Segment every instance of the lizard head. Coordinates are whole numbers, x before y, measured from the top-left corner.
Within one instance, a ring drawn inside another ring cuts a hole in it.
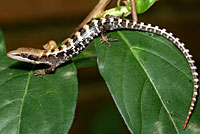
[[[15,50],[9,51],[7,54],[7,56],[13,59],[24,62],[28,62],[34,64],[40,64],[40,62],[38,62],[38,61],[42,54],[44,50],[37,49],[31,48],[26,48],[20,47],[22,48],[19,48]]]

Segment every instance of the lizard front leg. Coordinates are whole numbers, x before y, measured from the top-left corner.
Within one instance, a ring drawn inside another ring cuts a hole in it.
[[[50,68],[38,70],[35,72],[34,73],[35,76],[41,76],[41,77],[45,75],[46,74],[54,73],[56,69],[56,65],[52,65]]]

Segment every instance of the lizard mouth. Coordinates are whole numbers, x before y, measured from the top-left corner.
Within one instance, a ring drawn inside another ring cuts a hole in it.
[[[21,56],[18,54],[13,53],[13,51],[9,51],[7,54],[8,57],[14,59],[18,60],[17,59],[17,57]]]
[[[24,62],[30,62],[27,57],[29,57],[23,54],[12,53],[14,52],[12,51],[11,51],[7,53],[7,56],[12,59],[13,59]],[[24,56],[23,57],[23,55],[24,55]]]

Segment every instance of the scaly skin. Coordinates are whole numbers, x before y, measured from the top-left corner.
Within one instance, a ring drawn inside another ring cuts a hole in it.
[[[151,24],[146,25],[143,22],[139,23],[133,21],[125,20],[108,15],[105,18],[95,19],[92,20],[85,25],[71,37],[62,42],[62,44],[60,47],[56,47],[55,42],[48,43],[55,45],[51,49],[51,45],[44,50],[37,49],[31,48],[19,48],[15,50],[8,52],[7,56],[14,59],[25,62],[29,62],[33,64],[46,64],[52,66],[49,68],[44,70],[40,70],[35,73],[35,75],[44,75],[47,73],[51,73],[55,71],[56,67],[65,62],[70,60],[84,50],[87,45],[97,36],[101,35],[103,40],[102,42],[106,42],[109,44],[110,39],[104,34],[108,31],[115,30],[127,29],[143,31],[160,35],[172,42],[182,53],[186,58],[188,62],[193,75],[194,87],[193,96],[190,108],[184,125],[184,130],[187,125],[194,108],[197,99],[199,86],[199,82],[197,70],[196,66],[194,64],[194,60],[192,60],[192,56],[189,54],[189,50],[185,48],[184,44],[179,41],[179,39],[174,37],[172,33],[168,33],[165,29],[161,29],[157,26],[151,26]]]

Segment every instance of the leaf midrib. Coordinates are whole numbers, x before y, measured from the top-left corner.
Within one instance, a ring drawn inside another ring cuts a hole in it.
[[[122,33],[123,32],[118,31],[117,32],[126,45],[130,48],[130,50],[135,57],[138,62],[144,71],[147,77],[151,83],[155,90],[155,91],[159,98],[163,106],[168,114],[171,121],[177,133],[178,134],[179,134],[178,128],[177,127],[171,115],[166,106],[162,100],[160,95],[156,87],[151,78],[149,74],[140,60],[137,55],[135,55],[131,48],[132,47],[130,43],[129,42]]]
[[[22,98],[22,101],[20,109],[19,116],[18,128],[18,132],[16,133],[20,134],[21,122],[22,112],[24,104],[24,101],[27,95],[29,86],[30,80],[32,73],[32,72],[31,70],[28,74],[27,83],[26,85],[24,94]]]

